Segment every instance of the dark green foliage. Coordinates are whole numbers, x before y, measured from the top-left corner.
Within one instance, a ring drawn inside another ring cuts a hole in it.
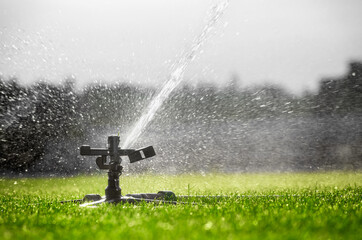
[[[102,84],[92,84],[76,92],[74,79],[68,79],[63,83],[58,85],[41,82],[26,87],[21,85],[15,79],[5,80],[0,78],[0,171],[53,171],[69,173],[88,170],[89,165],[85,165],[82,159],[78,159],[77,146],[86,143],[100,145],[96,134],[120,131],[123,135],[145,110],[148,102],[157,91],[154,89],[137,87],[123,83],[110,85]],[[154,121],[162,128],[169,126],[176,128],[192,124],[207,126],[207,131],[212,131],[213,124],[218,123],[249,122],[253,123],[294,119],[300,119],[294,123],[288,123],[292,129],[297,125],[305,129],[301,149],[307,149],[308,159],[297,160],[296,165],[310,167],[315,169],[321,166],[340,166],[338,158],[330,149],[342,148],[341,152],[345,151],[349,152],[350,164],[355,169],[360,167],[359,161],[362,157],[362,153],[359,149],[362,143],[362,134],[354,129],[361,129],[362,105],[362,63],[355,62],[350,64],[350,69],[346,76],[339,79],[324,80],[317,95],[293,96],[277,86],[266,86],[250,88],[240,88],[235,76],[227,87],[221,89],[211,85],[192,87],[186,85],[176,90],[157,113]],[[315,129],[307,126],[310,119],[319,125]],[[352,133],[342,134],[347,131]],[[234,131],[231,127],[228,131]],[[346,123],[341,127],[342,122]]]
[[[351,62],[347,74],[341,78],[333,79],[326,79],[321,82],[319,93],[314,98],[314,115],[322,119],[328,119],[328,121],[320,121],[320,128],[317,130],[320,138],[311,142],[318,150],[317,160],[325,165],[332,165],[338,162],[338,156],[331,154],[333,149],[340,148],[342,152],[351,152],[350,157],[348,161],[358,169],[362,158],[362,125],[361,121],[362,113],[362,62]],[[342,125],[349,126],[346,128]],[[348,124],[342,124],[348,122]]]
[[[318,96],[316,96],[316,100],[318,104],[316,110],[317,114],[341,115],[343,116],[351,113],[355,113],[362,114],[362,63],[358,62],[352,62],[349,69],[348,73],[344,77],[337,79],[326,79],[321,82],[320,89]]]
[[[56,143],[68,138],[73,139],[81,135],[81,128],[79,128],[79,113],[76,111],[77,97],[73,91],[73,82],[67,81],[64,85],[57,86],[42,82],[36,84],[26,89],[22,90],[22,97],[15,98],[17,102],[10,104],[4,103],[7,112],[2,125],[3,129],[2,144],[2,160],[3,158],[2,168],[14,170],[23,170],[28,169],[37,161],[41,160],[44,155],[46,147],[53,142]],[[17,91],[17,84],[4,82],[5,87],[10,90],[3,95],[4,98],[11,96],[10,92]]]
[[[131,85],[123,84],[107,85],[99,84],[97,85],[91,85],[85,88],[80,95],[79,107],[79,111],[82,112],[83,119],[83,123],[101,127],[103,126],[112,127],[121,124],[130,123],[134,122],[141,113],[145,101],[148,97],[151,90],[138,88]]]

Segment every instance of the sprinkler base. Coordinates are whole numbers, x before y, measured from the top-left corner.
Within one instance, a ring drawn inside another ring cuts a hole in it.
[[[177,198],[175,194],[173,192],[169,191],[160,191],[157,193],[148,193],[132,194],[128,194],[119,198],[115,199],[111,199],[107,200],[106,198],[96,194],[91,194],[87,195],[82,199],[84,203],[79,206],[83,207],[94,207],[104,203],[115,204],[126,204],[124,203],[133,204],[144,203],[167,204],[177,204]]]

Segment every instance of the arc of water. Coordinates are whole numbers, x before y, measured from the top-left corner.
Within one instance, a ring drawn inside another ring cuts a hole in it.
[[[183,75],[187,67],[193,60],[196,56],[197,52],[208,38],[212,29],[213,29],[220,18],[229,4],[229,0],[225,0],[212,7],[211,11],[210,18],[207,22],[200,35],[194,39],[193,43],[190,49],[182,54],[180,58],[171,68],[171,74],[169,78],[165,83],[161,89],[157,94],[152,100],[148,106],[145,114],[143,114],[135,124],[132,129],[127,136],[125,141],[122,146],[123,149],[127,148],[133,144],[144,131],[149,123],[151,122],[155,115],[157,111],[172,92],[180,83],[183,79]]]

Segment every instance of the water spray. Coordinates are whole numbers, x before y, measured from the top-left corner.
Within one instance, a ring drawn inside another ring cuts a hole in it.
[[[122,173],[123,168],[121,165],[121,156],[128,156],[131,163],[146,159],[156,155],[152,146],[136,150],[134,149],[128,149],[138,138],[143,132],[154,117],[157,111],[172,92],[181,82],[185,71],[188,66],[193,60],[201,47],[208,38],[211,32],[229,4],[229,0],[223,0],[212,8],[210,13],[210,17],[200,35],[195,38],[191,47],[188,51],[185,51],[172,67],[170,78],[156,95],[150,103],[146,111],[135,124],[120,148],[119,147],[120,140],[119,136],[108,136],[108,148],[104,149],[93,149],[89,146],[80,146],[80,154],[84,156],[99,156],[96,160],[97,166],[101,169],[108,170],[108,185],[105,190],[105,197],[95,194],[89,194],[80,200],[72,200],[77,202],[92,201],[94,202],[82,204],[84,206],[91,206],[103,203],[127,203],[150,202],[159,202],[176,204],[177,197],[172,191],[160,191],[156,193],[126,194],[124,197],[121,193],[121,189],[119,185],[119,177]],[[188,198],[190,196],[178,196],[182,199]],[[107,165],[107,157],[111,158]]]
[[[161,89],[152,100],[148,106],[146,111],[139,119],[135,124],[122,145],[122,149],[132,145],[144,131],[149,123],[151,122],[155,115],[157,111],[162,105],[164,101],[168,98],[173,91],[181,82],[183,78],[183,74],[188,66],[194,59],[197,53],[205,42],[210,37],[210,33],[222,15],[229,4],[229,0],[224,0],[212,7],[210,12],[210,16],[200,35],[195,38],[190,49],[182,53],[180,58],[173,65],[171,69],[171,73],[169,79],[165,83]]]

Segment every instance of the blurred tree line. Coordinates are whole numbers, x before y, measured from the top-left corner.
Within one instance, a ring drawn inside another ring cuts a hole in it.
[[[0,77],[0,171],[12,171],[16,172],[31,171],[36,166],[42,165],[48,151],[58,166],[45,166],[42,170],[53,169],[66,173],[72,173],[76,171],[84,171],[83,163],[78,158],[77,146],[90,141],[89,137],[91,133],[103,128],[113,128],[117,126],[129,126],[138,119],[152,97],[157,91],[151,88],[138,87],[124,83],[119,83],[110,85],[97,83],[90,84],[80,91],[75,89],[75,79],[71,78],[66,79],[62,84],[54,84],[46,82],[38,82],[28,86],[24,86],[18,83],[17,79],[4,79]],[[204,84],[196,87],[185,85],[179,87],[163,106],[157,115],[154,121],[163,124],[183,123],[188,124],[197,123],[210,124],[214,121],[243,121],[253,119],[266,120],[270,118],[291,117],[341,117],[362,115],[362,62],[352,62],[346,75],[337,79],[325,79],[321,81],[319,91],[314,94],[307,93],[302,96],[296,96],[288,93],[281,87],[270,85],[248,88],[243,88],[238,85],[240,81],[234,76],[226,87],[222,88]],[[335,136],[322,129],[320,133],[325,138],[314,144],[324,152],[316,161],[331,161],[329,156],[325,153],[328,149],[323,142],[329,142]],[[357,144],[362,142],[362,134],[358,135],[353,141]],[[71,166],[64,164],[68,159],[76,159]],[[326,129],[338,127],[333,125],[323,125]],[[358,152],[357,157],[362,159],[362,155]]]
[[[341,116],[352,113],[356,113],[361,114],[362,112],[362,62],[351,62],[349,68],[347,75],[340,78],[332,79],[325,79],[321,81],[319,92],[315,99],[316,105],[316,113],[324,115],[324,114],[331,115],[341,115]]]

